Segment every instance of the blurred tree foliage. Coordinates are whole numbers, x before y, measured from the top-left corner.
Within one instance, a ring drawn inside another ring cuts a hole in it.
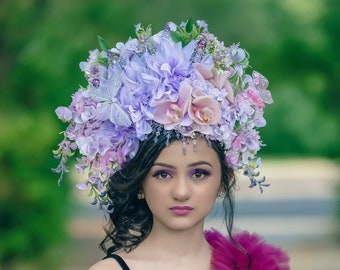
[[[61,188],[56,187],[57,175],[50,174],[50,168],[57,165],[50,152],[62,137],[57,134],[65,128],[54,115],[54,110],[58,105],[69,105],[71,95],[84,80],[78,66],[79,62],[87,58],[89,50],[97,47],[97,35],[101,35],[113,45],[118,41],[126,39],[134,33],[133,25],[140,22],[144,25],[153,24],[155,29],[161,29],[167,21],[181,22],[189,18],[207,20],[211,31],[227,44],[238,42],[250,52],[252,66],[269,78],[275,104],[268,107],[266,114],[268,125],[262,132],[264,141],[268,146],[262,151],[272,155],[313,155],[337,158],[340,153],[339,108],[340,56],[336,53],[339,47],[340,26],[338,19],[340,8],[337,0],[288,0],[284,1],[256,0],[165,1],[161,0],[100,0],[94,1],[72,0],[1,0],[0,5],[0,149],[0,218],[0,267],[25,258],[35,260],[37,256],[58,242],[64,231],[67,203],[67,189],[64,182]]]

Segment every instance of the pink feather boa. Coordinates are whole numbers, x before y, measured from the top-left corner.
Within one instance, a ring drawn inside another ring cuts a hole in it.
[[[256,234],[251,234],[247,231],[243,231],[232,236],[247,252],[248,252],[252,259],[252,264],[250,268],[252,270],[289,270],[289,258],[288,254],[279,248],[265,242],[263,238]],[[206,239],[213,249],[212,260],[211,264],[214,270],[242,270],[247,269],[248,261],[247,255],[234,245],[232,241],[215,230],[210,230],[205,232]]]

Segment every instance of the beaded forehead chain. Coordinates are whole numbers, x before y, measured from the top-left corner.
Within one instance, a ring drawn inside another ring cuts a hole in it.
[[[107,185],[110,175],[121,169],[122,164],[132,159],[135,155],[140,145],[152,132],[165,132],[175,131],[183,137],[192,137],[196,132],[204,135],[206,139],[219,141],[225,149],[226,161],[235,171],[241,169],[250,180],[250,187],[258,186],[262,193],[262,187],[267,185],[264,177],[260,178],[257,169],[262,161],[255,156],[263,145],[257,128],[267,125],[262,113],[266,103],[272,103],[271,93],[267,90],[268,80],[258,72],[253,71],[251,75],[246,73],[249,63],[249,54],[237,44],[226,46],[208,31],[208,25],[203,21],[193,22],[189,20],[179,25],[169,22],[162,31],[153,34],[150,26],[144,28],[139,23],[136,27],[136,36],[124,43],[120,42],[112,49],[103,38],[99,38],[101,50],[96,49],[91,51],[86,62],[80,62],[80,69],[84,72],[88,85],[79,89],[73,94],[71,104],[67,107],[58,107],[55,112],[61,120],[68,123],[58,150],[54,151],[56,158],[60,159],[59,166],[53,170],[61,174],[59,182],[68,170],[66,163],[71,157],[76,157],[76,168],[79,173],[87,173],[87,180],[76,185],[79,189],[88,190],[94,199],[94,204],[98,204],[102,208],[112,205],[107,193]]]

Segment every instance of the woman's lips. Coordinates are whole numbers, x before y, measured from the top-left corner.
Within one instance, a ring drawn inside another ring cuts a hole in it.
[[[176,215],[180,216],[184,216],[190,214],[193,209],[192,207],[186,206],[173,206],[175,207],[171,207],[170,210]]]

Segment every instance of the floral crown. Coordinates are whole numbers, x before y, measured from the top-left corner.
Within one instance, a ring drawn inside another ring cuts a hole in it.
[[[105,40],[99,37],[100,51],[96,49],[91,51],[88,60],[80,63],[80,69],[84,72],[88,84],[73,94],[70,106],[57,108],[56,113],[59,119],[69,123],[58,149],[54,151],[56,158],[60,159],[59,166],[53,171],[61,174],[59,181],[68,170],[66,164],[69,158],[76,154],[76,168],[78,172],[87,173],[89,178],[76,186],[82,190],[89,190],[89,195],[94,197],[93,204],[99,204],[100,208],[106,208],[112,204],[107,192],[107,187],[109,176],[121,169],[122,164],[129,161],[135,156],[141,141],[145,140],[154,130],[160,127],[166,131],[176,131],[183,137],[190,137],[197,133],[203,134],[208,140],[217,140],[224,146],[227,163],[235,170],[241,169],[250,180],[250,187],[259,186],[261,191],[263,186],[269,186],[265,183],[265,177],[258,179],[261,160],[255,157],[262,145],[257,128],[267,125],[262,113],[266,103],[272,103],[271,93],[267,90],[268,80],[255,70],[251,75],[246,73],[249,63],[249,54],[237,44],[227,47],[208,31],[208,25],[203,21],[194,22],[190,20],[177,26],[171,22],[167,23],[162,31],[153,34],[150,26],[143,28],[139,23],[136,27],[136,38],[130,38],[126,43],[118,42],[115,48],[110,48]]]

